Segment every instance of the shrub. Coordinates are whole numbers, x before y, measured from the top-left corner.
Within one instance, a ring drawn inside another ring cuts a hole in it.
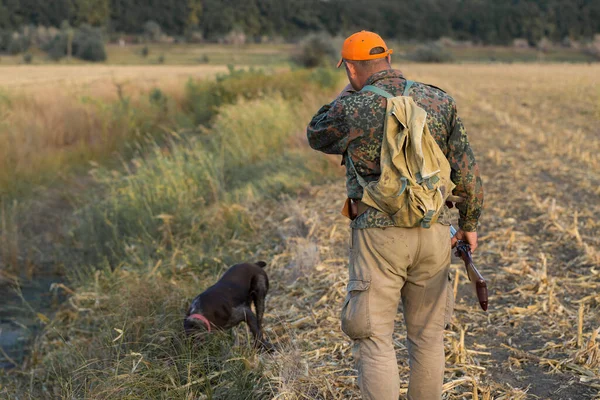
[[[67,34],[58,34],[45,45],[41,48],[48,54],[49,58],[56,61],[59,60],[67,55]]]
[[[157,61],[160,64],[164,64],[165,60],[165,56],[161,54],[158,58]]]
[[[12,35],[10,31],[6,30],[0,30],[0,52],[7,51],[10,44],[12,40]]]
[[[30,53],[25,53],[23,56],[23,62],[26,64],[31,64],[33,60],[33,55]]]
[[[75,33],[73,40],[73,54],[74,56],[83,60],[95,62],[101,61],[105,61],[107,57],[101,32],[97,29],[83,24]]]
[[[323,67],[333,65],[337,56],[337,51],[332,42],[332,38],[328,35],[322,34],[309,36],[301,43],[296,55],[291,59],[298,65],[308,68]]]
[[[205,54],[198,58],[198,63],[203,64],[208,64],[210,61],[209,55]]]
[[[220,106],[233,103],[240,98],[249,100],[267,97],[278,92],[285,100],[301,98],[305,92],[316,86],[323,88],[331,88],[337,84],[337,74],[321,69],[310,71],[306,70],[280,74],[270,75],[260,70],[236,70],[231,66],[228,74],[219,74],[215,82],[189,80],[186,89],[185,110],[192,115],[195,125],[208,125],[217,114]]]
[[[72,43],[72,53],[73,57],[92,62],[105,61],[107,57],[103,40],[102,35],[99,29],[90,27],[89,25],[83,25],[74,32]],[[67,55],[69,29],[64,29],[45,45],[43,49],[52,60],[59,60]]]
[[[22,39],[18,38],[12,38],[8,45],[7,51],[11,54],[14,55],[18,54],[25,50],[23,47]]]
[[[422,45],[418,47],[413,53],[409,55],[409,58],[414,61],[428,63],[444,63],[453,61],[453,57],[451,53],[440,45],[431,43],[433,44]]]
[[[154,21],[147,21],[144,25],[143,27],[144,35],[148,41],[159,41],[162,35],[162,30],[159,24]]]
[[[144,46],[141,50],[141,56],[143,57],[147,57],[149,54],[149,50],[148,46]]]
[[[155,88],[150,91],[149,97],[149,101],[151,105],[157,108],[160,112],[160,114],[166,114],[168,111],[168,98],[161,89]]]

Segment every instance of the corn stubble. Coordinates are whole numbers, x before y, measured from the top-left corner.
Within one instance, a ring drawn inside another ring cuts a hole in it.
[[[491,306],[487,314],[480,311],[459,260],[454,261],[456,304],[454,319],[446,334],[447,369],[444,390],[446,399],[596,398],[600,384],[599,296],[600,280],[600,172],[600,138],[597,127],[600,108],[600,71],[597,66],[408,66],[406,75],[443,87],[455,97],[480,164],[487,196],[479,249],[474,258],[489,281]],[[274,323],[268,324],[270,331],[305,350],[306,372],[294,382],[277,377],[286,398],[359,398],[355,385],[355,373],[352,369],[350,343],[340,332],[338,314],[345,294],[347,233],[346,224],[336,211],[342,206],[343,185],[317,187],[301,201],[303,217],[288,218],[277,224],[279,231],[305,232],[299,235],[285,235],[288,251],[278,254],[275,262],[283,271],[276,290],[268,301],[278,307]],[[404,324],[399,316],[395,336],[404,395],[408,381],[408,371]],[[294,268],[298,261],[294,258],[305,251],[307,241],[318,245],[314,268],[296,279]],[[297,229],[299,219],[308,229]]]

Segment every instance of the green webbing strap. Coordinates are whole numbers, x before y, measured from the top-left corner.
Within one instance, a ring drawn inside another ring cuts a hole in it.
[[[377,94],[382,96],[388,99],[394,98],[394,96],[380,88],[372,85],[366,85],[368,86],[364,86],[361,90],[361,92],[366,91],[370,91]]]
[[[415,82],[411,80],[407,80],[406,83],[405,89],[403,93],[403,96],[408,96],[408,93],[410,89]]]
[[[433,210],[429,210],[425,215],[422,220],[421,223],[421,227],[426,228],[426,229],[430,228],[432,220],[435,214],[435,211]]]

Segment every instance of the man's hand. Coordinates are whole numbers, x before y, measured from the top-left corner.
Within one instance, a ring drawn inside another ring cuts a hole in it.
[[[474,252],[478,246],[478,239],[477,232],[466,232],[461,229],[459,229],[453,238],[451,243],[453,248],[455,247],[458,240],[464,241],[468,243],[472,252]]]

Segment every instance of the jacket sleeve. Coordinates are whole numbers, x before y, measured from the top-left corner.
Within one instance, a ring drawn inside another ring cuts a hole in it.
[[[451,175],[451,179],[456,186],[453,192],[454,195],[465,198],[465,202],[456,204],[459,211],[459,226],[462,230],[470,232],[477,231],[478,223],[482,211],[484,198],[482,182],[477,164],[472,150],[468,141],[466,129],[458,116],[455,103],[452,106],[453,116],[450,128],[450,136],[448,142],[448,159],[452,170]]]
[[[309,145],[314,149],[329,154],[344,154],[348,146],[349,140],[349,129],[345,119],[343,101],[341,98],[335,100],[331,103],[322,107],[312,119],[307,128],[307,134]]]

